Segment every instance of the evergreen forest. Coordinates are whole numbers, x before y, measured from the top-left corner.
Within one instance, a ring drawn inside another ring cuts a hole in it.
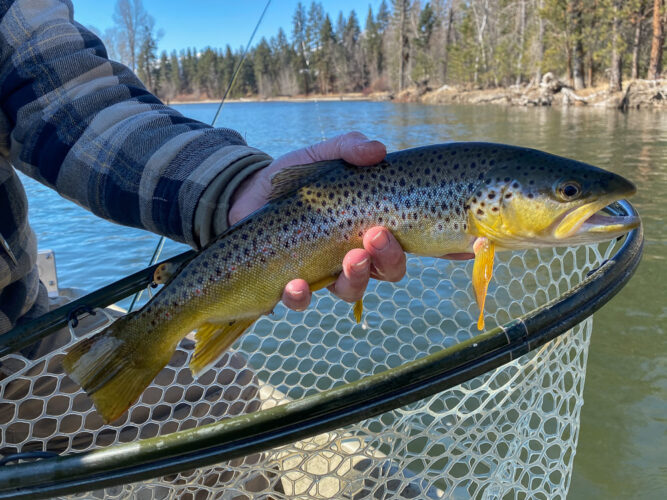
[[[228,97],[260,97],[324,95],[356,92],[369,93],[383,91],[398,92],[409,87],[425,90],[445,85],[480,89],[537,83],[546,72],[551,72],[575,89],[607,84],[611,90],[620,90],[625,79],[658,79],[661,74],[667,12],[664,0],[435,0],[428,2],[416,0],[393,0],[382,2],[377,10],[327,13],[320,2],[299,3],[292,16],[292,23],[268,39],[256,40],[248,53]],[[148,88],[166,101],[182,98],[201,99],[218,99],[222,97],[243,54],[243,48],[187,47],[179,51],[157,53],[160,31],[140,0],[117,0],[114,16],[114,27],[101,34],[111,56],[134,69]]]

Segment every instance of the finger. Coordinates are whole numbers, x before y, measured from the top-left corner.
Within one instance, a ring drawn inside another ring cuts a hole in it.
[[[358,132],[353,132],[338,137],[338,157],[354,165],[361,166],[368,166],[376,164],[383,160],[386,155],[386,148],[384,144],[375,140],[369,140],[362,134]]]
[[[342,159],[358,166],[366,166],[378,163],[386,156],[386,148],[384,144],[378,141],[367,139],[365,135],[359,132],[350,132],[310,146],[285,154],[277,159],[265,169],[266,175],[271,176],[283,168],[294,165],[307,164],[320,161]]]
[[[282,301],[287,307],[296,311],[303,311],[309,306],[311,298],[311,294],[308,283],[302,279],[296,279],[291,281],[285,286],[282,297]]]
[[[406,258],[405,253],[400,245],[388,229],[379,226],[369,229],[365,234],[363,240],[364,247],[371,256],[372,261],[371,276],[378,279],[395,282],[403,278],[406,271]]]
[[[355,302],[362,298],[370,277],[370,271],[371,257],[369,253],[362,249],[354,249],[347,253],[343,261],[343,270],[334,284],[329,287],[329,290],[342,299],[348,302]]]

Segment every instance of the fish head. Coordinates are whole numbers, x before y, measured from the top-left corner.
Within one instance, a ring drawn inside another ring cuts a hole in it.
[[[603,215],[600,211],[613,202],[633,195],[637,190],[631,182],[618,175],[584,163],[532,150],[517,148],[520,152],[495,166],[488,171],[467,203],[469,226],[476,237],[485,236],[502,248],[517,249],[594,243],[615,238],[638,226],[641,222],[636,216],[618,217]]]

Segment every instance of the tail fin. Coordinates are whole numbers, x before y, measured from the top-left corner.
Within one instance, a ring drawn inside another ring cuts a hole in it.
[[[135,313],[130,313],[116,321],[104,330],[77,343],[67,354],[63,360],[63,366],[68,375],[86,391],[93,401],[98,411],[107,423],[119,418],[139,397],[144,390],[171,358],[174,349],[165,348],[162,344],[154,349],[146,348],[145,342],[140,349],[136,337]],[[157,337],[156,335],[142,336],[142,341]]]

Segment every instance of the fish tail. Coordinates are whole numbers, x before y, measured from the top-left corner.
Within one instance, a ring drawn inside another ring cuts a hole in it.
[[[160,337],[153,332],[149,335],[142,336],[142,345],[138,346],[133,340],[138,325],[134,324],[137,312],[133,312],[117,320],[105,329],[91,337],[81,340],[67,353],[63,360],[63,366],[68,375],[87,392],[93,401],[98,411],[107,423],[117,419],[134,403],[163,367],[167,364],[175,349],[175,344],[171,349],[163,343],[151,346],[151,338],[160,341]]]

